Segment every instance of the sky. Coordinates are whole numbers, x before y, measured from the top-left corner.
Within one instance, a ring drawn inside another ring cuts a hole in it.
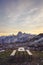
[[[4,35],[13,34],[17,34],[20,30],[22,32],[36,34],[43,33],[43,0],[0,0],[0,35]]]

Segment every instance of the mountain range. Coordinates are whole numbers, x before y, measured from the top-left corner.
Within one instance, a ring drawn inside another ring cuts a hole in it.
[[[19,31],[17,35],[14,35],[4,36],[0,36],[0,44],[4,44],[11,43],[23,43],[27,42],[31,44],[29,45],[36,45],[43,46],[43,33],[37,34],[39,35],[29,34],[20,32]]]

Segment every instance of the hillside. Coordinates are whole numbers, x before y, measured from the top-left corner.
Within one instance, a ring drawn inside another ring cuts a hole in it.
[[[17,35],[2,36],[0,38],[0,49],[5,49],[12,48],[16,48],[22,46],[27,48],[28,47],[32,47],[32,50],[34,46],[34,50],[35,49],[39,48],[37,49],[41,50],[39,49],[43,50],[43,33],[42,33],[38,35],[29,34],[20,32],[19,31]]]

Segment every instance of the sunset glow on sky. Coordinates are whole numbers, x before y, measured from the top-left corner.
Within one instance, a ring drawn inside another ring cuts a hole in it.
[[[0,35],[6,35],[13,34],[17,34],[20,30],[22,32],[36,34],[43,33],[43,0],[0,0]]]

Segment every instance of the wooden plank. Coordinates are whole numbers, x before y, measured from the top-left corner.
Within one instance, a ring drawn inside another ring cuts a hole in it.
[[[13,50],[13,51],[10,56],[14,56],[16,52],[16,50]]]
[[[28,50],[26,50],[29,55],[32,55],[32,53]]]

